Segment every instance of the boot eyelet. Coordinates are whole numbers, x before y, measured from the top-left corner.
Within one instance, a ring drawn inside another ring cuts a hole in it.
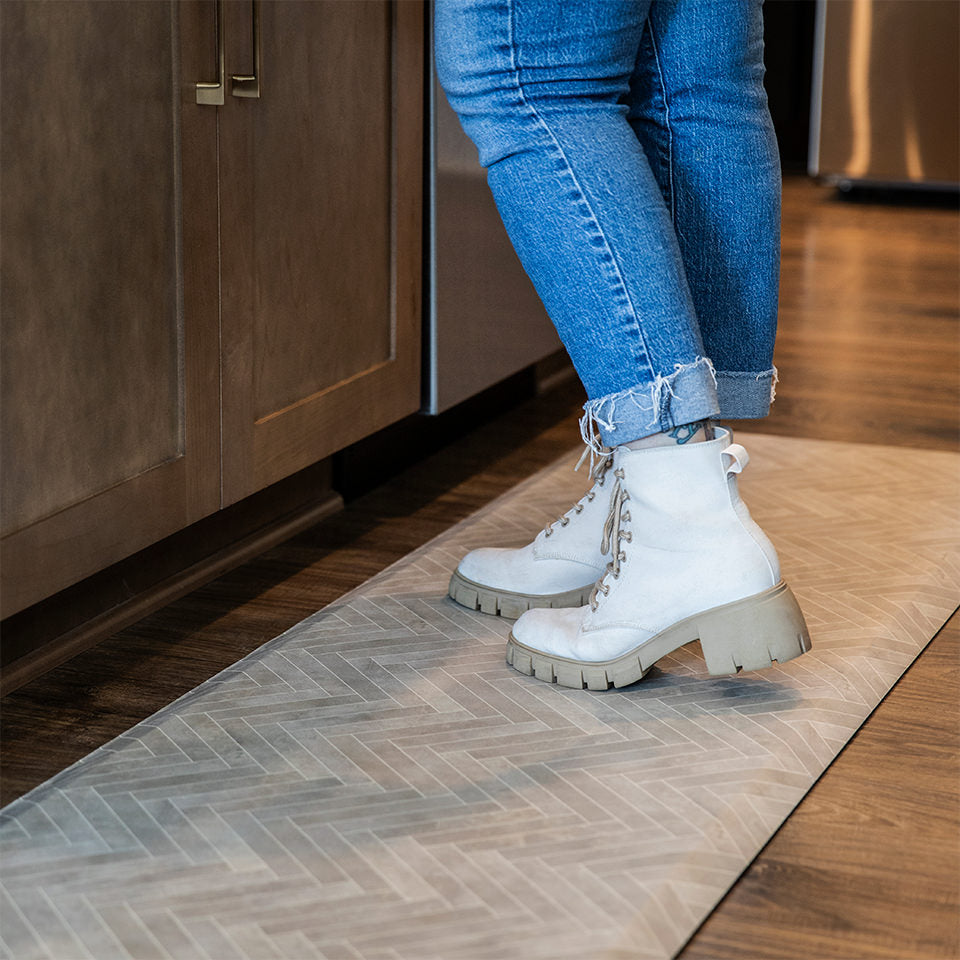
[[[575,513],[579,514],[583,511],[584,507],[581,503],[575,508]]]

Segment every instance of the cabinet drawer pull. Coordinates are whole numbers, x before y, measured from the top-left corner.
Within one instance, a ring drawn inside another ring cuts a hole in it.
[[[255,98],[260,98],[261,56],[260,25],[260,0],[251,0],[252,16],[252,44],[253,70],[252,74],[231,76],[231,92],[234,97]]]
[[[196,82],[196,104],[220,106],[224,104],[225,56],[223,19],[223,0],[216,0],[215,8],[217,53],[218,63],[218,80],[214,82]]]

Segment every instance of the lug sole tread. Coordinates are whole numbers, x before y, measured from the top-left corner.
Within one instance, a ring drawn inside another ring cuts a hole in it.
[[[803,616],[789,587],[782,582],[763,593],[701,612],[677,622],[616,659],[600,662],[580,661],[548,654],[526,646],[509,634],[505,661],[523,674],[574,688],[600,690],[624,686],[641,680],[660,658],[690,642],[699,640],[710,675],[733,675],[745,670],[762,669],[787,662],[810,650],[812,645]]]
[[[487,614],[516,620],[524,611],[533,608],[563,608],[584,606],[588,601],[595,581],[574,590],[547,595],[533,594],[494,589],[465,578],[457,571],[453,571],[448,590],[448,596],[463,607]]]

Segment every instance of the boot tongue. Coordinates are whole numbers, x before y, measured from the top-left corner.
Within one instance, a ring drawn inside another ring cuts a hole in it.
[[[590,603],[591,609],[596,609],[597,591],[603,589],[604,594],[607,590],[602,585],[607,574],[619,575],[620,565],[620,559],[621,523],[623,506],[631,498],[622,483],[623,475],[623,470],[617,469],[614,473],[616,481],[611,493],[610,506],[603,530],[603,537],[601,545],[601,552],[605,553],[612,550],[612,559],[607,565],[606,572],[594,587],[590,597]]]

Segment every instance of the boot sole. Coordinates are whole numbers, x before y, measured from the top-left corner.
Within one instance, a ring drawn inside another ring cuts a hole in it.
[[[611,686],[622,687],[642,679],[658,659],[694,640],[699,640],[708,671],[712,675],[731,675],[743,670],[761,669],[796,658],[811,648],[810,636],[802,613],[792,592],[784,581],[757,595],[704,611],[675,623],[619,658],[603,662],[580,661],[543,653],[523,644],[509,635],[505,661],[523,674],[568,687],[606,690]]]
[[[449,584],[448,595],[456,602],[468,608],[492,615],[515,619],[528,609],[536,607],[553,608],[579,607],[585,605],[589,600],[595,580],[580,588],[565,592],[546,595],[528,594],[494,589],[488,586],[474,582],[454,571]]]

